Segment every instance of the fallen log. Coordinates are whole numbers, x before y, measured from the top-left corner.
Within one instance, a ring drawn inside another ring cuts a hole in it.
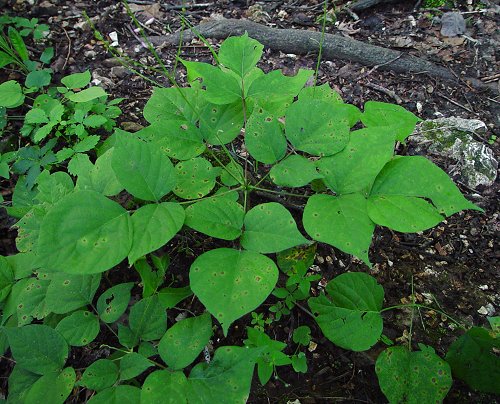
[[[398,73],[425,74],[457,84],[460,80],[467,83],[471,87],[481,91],[490,91],[498,95],[499,89],[494,85],[485,83],[475,78],[469,77],[460,77],[447,68],[435,64],[427,60],[398,51],[366,43],[351,38],[325,33],[322,52],[322,60],[334,60],[338,59],[370,66],[380,66],[380,70],[391,70]],[[219,39],[224,39],[230,36],[241,35],[248,31],[249,36],[257,40],[273,50],[296,54],[319,53],[322,32],[307,30],[271,28],[245,19],[231,19],[219,18],[200,24],[193,29],[164,36],[153,36],[149,38],[153,45],[177,45],[181,37],[183,42],[189,42],[198,36],[192,32],[194,31],[206,38]]]

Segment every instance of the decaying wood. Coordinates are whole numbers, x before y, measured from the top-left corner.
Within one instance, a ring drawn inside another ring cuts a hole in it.
[[[373,45],[342,36],[330,34],[325,34],[322,53],[323,60],[334,60],[338,59],[358,63],[369,66],[380,66],[381,70],[391,70],[398,73],[425,74],[437,78],[457,83],[457,76],[449,70],[424,59],[395,50]],[[194,27],[194,30],[205,38],[222,39],[235,35],[241,35],[246,32],[253,38],[262,43],[267,47],[287,53],[299,54],[316,53],[320,51],[321,33],[316,31],[292,29],[278,29],[269,27],[244,19],[228,19],[223,18],[212,20]],[[459,79],[466,82],[471,86],[481,91],[489,91],[498,94],[498,87],[474,78],[465,77]],[[177,45],[181,37],[180,32],[166,36],[150,37],[151,42],[155,45]],[[196,36],[191,30],[187,30],[182,33],[182,42],[191,42]]]
[[[359,0],[349,7],[352,10],[357,12],[360,11],[367,9],[379,4],[384,3],[395,3],[401,0]]]

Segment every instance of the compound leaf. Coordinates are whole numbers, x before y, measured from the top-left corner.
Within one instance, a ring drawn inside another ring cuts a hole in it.
[[[450,366],[437,355],[432,348],[420,344],[421,351],[411,352],[405,347],[389,347],[382,352],[377,359],[375,368],[381,389],[390,402],[416,404],[426,402],[433,402],[438,403],[442,401],[451,387],[452,382]]]
[[[71,346],[85,346],[94,340],[97,336],[100,330],[99,319],[92,313],[88,311],[76,311],[59,322],[55,329],[60,333]]]
[[[133,264],[136,260],[146,254],[156,250],[166,244],[181,228],[184,223],[185,215],[184,209],[178,203],[168,202],[157,204],[151,204],[140,207],[131,217],[133,232],[132,246],[128,256],[129,264]]]
[[[368,251],[371,241],[375,225],[368,216],[366,199],[361,195],[357,193],[339,196],[333,196],[321,194],[314,195],[310,197],[304,210],[303,219],[304,230],[315,240],[329,244],[347,253],[354,255],[362,260],[369,266]]]
[[[262,253],[272,253],[281,251],[302,244],[308,243],[308,240],[301,235],[297,228],[295,221],[289,211],[283,205],[274,202],[257,205],[246,213],[244,223],[245,229],[241,238],[241,243],[244,248]]]
[[[382,332],[383,322],[380,312],[384,296],[383,288],[378,284],[374,278],[364,273],[345,273],[338,276],[328,283],[326,288],[329,298],[324,295],[317,297],[310,298],[308,302],[312,311],[318,314],[316,320],[326,337],[335,344],[343,348],[355,351],[364,351],[373,346],[379,339]]]
[[[197,202],[189,206],[186,210],[186,225],[197,231],[201,232],[210,236],[227,240],[233,240],[237,238],[241,235],[245,213],[243,207],[238,203],[223,197],[215,197]]]
[[[36,324],[20,327],[6,327],[2,330],[7,334],[12,355],[17,365],[25,370],[32,372],[39,375],[43,375],[61,370],[68,356],[68,346],[62,335],[52,328],[45,325]]]
[[[61,79],[61,83],[70,89],[77,89],[86,87],[90,83],[91,79],[91,75],[89,69],[81,73],[76,73],[66,76]]]
[[[176,174],[173,165],[167,156],[153,143],[147,143],[137,138],[123,134],[117,137],[112,158],[112,167],[119,181],[125,188],[130,193],[140,199],[151,201],[157,201],[171,191],[176,182]]]
[[[400,232],[414,233],[434,227],[444,219],[438,212],[436,208],[426,201],[420,198],[395,195],[374,195],[369,198],[367,206],[370,219],[376,224],[387,227]]]
[[[250,251],[242,251],[226,248],[220,248],[203,253],[192,264],[190,270],[190,277],[191,289],[209,311],[221,323],[225,336],[232,322],[258,307],[269,295],[276,284],[278,276],[278,270],[274,262],[269,258],[261,254]]]
[[[290,187],[301,187],[306,185],[315,179],[323,178],[322,174],[318,173],[316,166],[313,162],[302,156],[298,155],[291,155],[272,167],[270,173],[270,177],[276,185]]]
[[[95,162],[94,166],[90,161],[88,156],[80,153],[75,155],[69,163],[68,168],[72,174],[78,176],[76,189],[87,190],[92,190],[107,196],[111,196],[116,195],[122,191],[123,187],[118,180],[116,175],[112,167],[112,163],[114,148],[111,148],[100,156]]]
[[[86,191],[80,190],[68,195],[50,209],[43,219],[40,229],[40,234],[38,244],[38,256],[40,264],[46,269],[71,273],[88,274],[106,271],[119,263],[128,255],[131,244],[132,233],[129,216],[126,210],[117,203],[94,191]]]
[[[209,312],[196,317],[187,318],[178,322],[168,329],[164,336],[161,339],[158,346],[158,352],[163,361],[173,370],[179,370],[191,364],[197,357],[209,341],[212,334],[212,321]]]

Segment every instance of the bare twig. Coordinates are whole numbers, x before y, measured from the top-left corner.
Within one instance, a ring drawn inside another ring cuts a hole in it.
[[[189,9],[200,8],[204,8],[208,7],[212,5],[212,3],[201,3],[197,4],[189,3],[191,4],[177,5],[166,5],[162,4],[161,6],[164,10],[168,11],[177,10]]]
[[[373,68],[354,79],[355,81],[359,81],[365,78],[371,74],[376,70],[379,68],[392,63],[401,58],[403,54],[401,54],[396,57],[390,60],[380,64],[375,65]]]
[[[392,98],[399,104],[403,102],[401,98],[393,91],[379,85],[371,83],[361,83],[361,85],[363,85],[385,94]]]
[[[445,99],[451,103],[471,113],[476,113],[467,107],[461,104],[456,101],[455,101],[440,93],[437,94],[440,96],[440,97]]]
[[[62,27],[63,30],[68,41],[68,51],[65,60],[64,64],[61,70],[64,71],[65,68],[69,60],[71,52],[72,41],[64,27]]]

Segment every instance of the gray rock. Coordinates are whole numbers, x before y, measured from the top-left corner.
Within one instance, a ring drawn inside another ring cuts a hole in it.
[[[452,160],[452,165],[449,170],[450,175],[457,176],[459,180],[469,187],[473,189],[480,185],[485,186],[491,186],[497,177],[498,163],[489,147],[473,138],[474,134],[484,134],[488,128],[481,120],[471,120],[454,117],[424,121],[418,125],[414,133],[409,138],[410,145],[414,147],[414,154],[422,154],[447,158]]]
[[[464,34],[466,30],[466,23],[461,13],[455,12],[447,12],[443,14],[441,21],[442,24],[441,29],[441,35],[448,37],[452,37]]]

